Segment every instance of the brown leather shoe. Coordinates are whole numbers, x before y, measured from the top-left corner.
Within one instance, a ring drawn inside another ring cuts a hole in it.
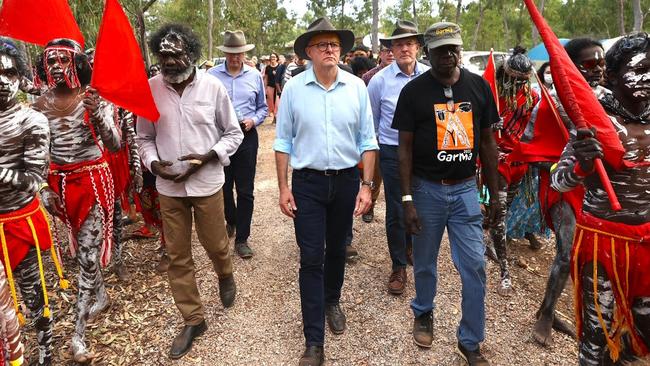
[[[394,270],[391,274],[389,278],[388,286],[388,290],[391,294],[396,295],[401,295],[404,291],[407,280],[407,274],[405,268],[399,268]]]
[[[462,344],[458,343],[458,351],[461,357],[466,361],[469,366],[489,366],[489,363],[486,358],[482,354],[480,348],[478,348],[474,351],[470,351],[463,346]]]
[[[430,348],[432,346],[433,338],[433,316],[431,311],[414,318],[413,329],[413,335],[414,341],[418,346],[426,348]]]
[[[307,346],[299,362],[299,366],[320,366],[324,364],[324,353],[323,346]]]
[[[334,305],[326,305],[325,310],[326,319],[330,329],[333,333],[338,335],[343,333],[346,328],[346,318],[339,304]]]
[[[223,279],[219,278],[219,291],[220,299],[224,307],[228,308],[232,306],[234,302],[236,294],[236,286],[233,274],[230,276]]]

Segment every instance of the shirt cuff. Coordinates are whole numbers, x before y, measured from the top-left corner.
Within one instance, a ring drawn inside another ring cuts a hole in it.
[[[154,161],[158,161],[161,159],[157,156],[149,157],[148,155],[144,160],[143,158],[143,163],[150,173],[151,171],[152,173],[151,165]]]
[[[359,149],[360,153],[362,153],[366,151],[379,150],[379,146],[376,140],[377,139],[369,139],[362,142],[360,147]]]
[[[292,149],[292,143],[289,141],[282,139],[276,139],[273,145],[273,146],[274,151],[290,154]]]
[[[230,161],[229,156],[225,148],[225,147],[222,146],[218,144],[211,149],[216,152],[218,158],[220,163],[225,167],[230,165]]]

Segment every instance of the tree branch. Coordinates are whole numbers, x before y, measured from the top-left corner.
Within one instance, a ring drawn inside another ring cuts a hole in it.
[[[148,12],[147,11],[150,7],[155,4],[157,0],[150,0],[143,6],[142,11],[142,13]]]

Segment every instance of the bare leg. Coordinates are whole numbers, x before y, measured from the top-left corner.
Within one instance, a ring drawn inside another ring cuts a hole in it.
[[[120,200],[116,199],[114,204],[113,225],[113,246],[114,250],[113,255],[113,270],[120,280],[124,281],[128,280],[129,275],[123,261],[122,253],[123,249],[122,234],[123,230],[122,221],[122,209]]]
[[[490,230],[501,272],[501,278],[499,286],[497,288],[497,293],[502,296],[510,296],[512,293],[512,285],[508,267],[506,241],[506,217],[508,209],[518,190],[518,181],[509,185],[501,174],[499,177],[499,198],[500,208],[496,215],[496,226]]]
[[[81,227],[78,236],[78,246],[77,259],[79,264],[77,314],[75,329],[72,339],[72,345],[73,359],[77,362],[83,363],[88,361],[93,357],[88,351],[85,344],[85,333],[87,321],[92,315],[96,315],[108,305],[108,298],[99,266],[99,257],[103,238],[103,234],[100,208],[96,204],[91,210],[86,220]],[[91,308],[92,294],[96,295],[95,302]]]
[[[15,271],[17,280],[23,300],[30,312],[30,314],[34,321],[34,325],[37,332],[38,350],[38,361],[35,365],[51,365],[52,361],[52,332],[53,322],[52,317],[48,318],[43,316],[44,302],[37,257],[35,248],[32,248],[24,259],[17,267]]]
[[[549,208],[555,230],[556,242],[556,254],[551,267],[542,304],[536,315],[537,321],[534,327],[533,335],[536,341],[545,346],[552,344],[552,328],[555,321],[559,327],[563,321],[556,317],[554,312],[557,302],[565,287],[570,271],[570,259],[573,237],[576,221],[573,211],[570,205],[563,201],[561,201]],[[566,332],[571,336],[575,337],[575,331],[572,326],[564,323]]]
[[[584,265],[582,278],[581,278],[583,289],[581,294],[583,303],[582,313],[583,325],[582,333],[579,345],[579,365],[584,366],[598,366],[612,364],[608,356],[608,349],[604,331],[601,325],[594,301],[594,294],[593,287],[594,281],[596,281],[598,302],[600,306],[600,312],[606,328],[610,333],[614,312],[615,299],[611,281],[607,277],[604,267],[598,264],[598,274],[596,279],[593,278],[592,263],[590,262]]]

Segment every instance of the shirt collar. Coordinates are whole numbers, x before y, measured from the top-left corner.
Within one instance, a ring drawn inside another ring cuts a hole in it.
[[[335,81],[329,89],[335,89],[339,83],[344,84],[348,83],[348,75],[352,77],[352,75],[339,68],[337,72],[336,80]],[[311,83],[318,84],[316,85],[322,86],[317,80],[315,75],[314,68],[310,67],[304,71],[305,75],[305,80],[304,84],[307,85]]]
[[[231,77],[233,76],[227,71],[226,63],[224,60],[224,62],[214,67],[217,72],[221,72]],[[242,69],[241,73],[236,76],[237,77],[243,75],[253,69],[249,66],[244,63]]]
[[[407,77],[413,77],[418,76],[421,72],[421,70],[420,63],[416,61],[414,71],[412,76],[409,76],[404,73],[399,67],[396,61],[393,61],[388,67],[390,68],[391,74],[392,75],[394,76],[403,75]]]

